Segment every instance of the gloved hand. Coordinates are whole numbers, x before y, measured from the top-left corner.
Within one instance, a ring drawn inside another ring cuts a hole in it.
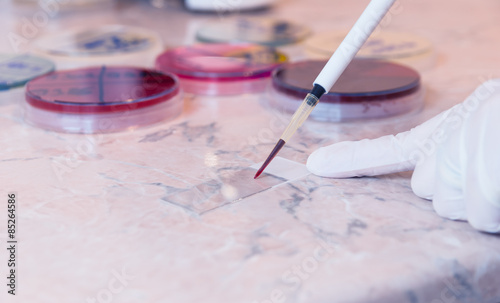
[[[455,220],[466,220],[475,228],[482,231],[494,233],[500,233],[500,78],[483,83],[462,103],[457,105],[409,131],[372,140],[342,142],[318,149],[308,158],[307,167],[314,174],[325,177],[342,178],[357,176],[371,176],[415,169],[411,181],[412,190],[418,196],[433,201],[433,207],[440,216]]]

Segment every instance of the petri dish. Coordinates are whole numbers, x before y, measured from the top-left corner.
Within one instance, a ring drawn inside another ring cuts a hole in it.
[[[52,14],[56,14],[61,11],[94,8],[98,8],[111,6],[115,4],[117,0],[65,0],[61,1],[47,0],[13,0],[14,4],[19,6],[22,8],[27,8],[38,9],[42,8],[43,10]]]
[[[422,107],[424,94],[420,81],[420,76],[418,72],[411,68],[400,64],[373,59],[354,59],[348,66],[331,90],[322,96],[321,100],[311,114],[312,118],[319,121],[338,122],[356,120],[384,118],[418,110]],[[269,101],[271,106],[283,111],[293,113],[298,107],[312,87],[313,82],[326,63],[322,60],[305,61],[285,64],[275,70],[272,76],[272,83],[269,93]]]
[[[59,14],[81,11],[96,11],[102,9],[113,9],[118,1],[116,0],[12,0],[13,8],[19,13],[33,13],[40,14],[40,11],[48,14],[48,16],[53,17]]]
[[[50,72],[54,70],[55,66],[53,62],[39,57],[26,54],[19,55],[11,54],[0,54],[0,91],[14,88],[22,86],[31,79]]]
[[[161,71],[175,73],[180,79],[183,90],[190,93],[205,95],[230,95],[263,92],[268,85],[272,70],[287,60],[285,55],[270,47],[251,44],[201,44],[167,50],[156,59],[156,69]]]
[[[72,133],[103,133],[129,130],[175,118],[182,110],[182,96],[177,77],[171,74],[166,74],[151,70],[132,67],[109,67],[103,66],[53,72],[34,79],[26,84],[25,97],[25,120],[34,126],[54,131]]]
[[[154,63],[154,58],[163,51],[160,37],[154,32],[142,28],[119,25],[104,25],[106,26],[78,28],[59,33],[46,35],[38,39],[35,43],[36,52],[49,57],[53,60],[61,67],[66,68],[85,67],[95,65],[122,65],[144,67],[152,67]]]
[[[430,40],[426,38],[412,33],[389,31],[377,31],[371,35],[357,54],[356,58],[367,58],[387,60],[411,66],[417,69],[426,69],[432,67],[435,62],[435,55],[434,48]],[[310,57],[318,59],[328,59],[342,42],[348,31],[336,30],[338,31],[331,31],[315,34],[304,42],[305,47],[307,52]]]
[[[228,13],[233,12],[245,11],[263,9],[267,8],[276,2],[276,0],[257,0],[235,1],[217,1],[195,0],[185,0],[184,3],[185,7],[189,10],[197,12],[217,12],[221,16]]]
[[[196,36],[199,41],[212,43],[233,42],[245,42],[271,46],[278,46],[295,43],[306,38],[310,31],[306,26],[283,20],[264,18],[237,18],[235,19],[228,19],[216,21],[212,21],[204,23],[197,32]]]

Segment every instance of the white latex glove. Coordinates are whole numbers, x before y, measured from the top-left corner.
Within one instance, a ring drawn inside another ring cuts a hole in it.
[[[500,78],[482,84],[462,103],[457,105],[409,131],[372,140],[342,142],[318,149],[308,158],[307,167],[314,174],[325,177],[344,178],[358,176],[371,176],[415,169],[410,183],[414,193],[418,196],[433,201],[433,207],[440,216],[455,220],[466,220],[475,228],[482,231],[494,233],[500,233]]]

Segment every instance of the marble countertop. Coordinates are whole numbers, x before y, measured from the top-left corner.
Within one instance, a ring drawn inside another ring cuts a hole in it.
[[[304,302],[397,303],[500,302],[500,237],[476,231],[466,223],[447,220],[436,215],[430,202],[416,197],[410,189],[410,172],[375,177],[334,180],[309,175],[291,180],[262,180],[258,186],[250,183],[248,167],[264,160],[290,117],[268,109],[266,94],[220,97],[186,96],[183,114],[174,120],[132,131],[112,134],[82,135],[55,133],[30,126],[22,120],[22,89],[0,93],[0,180],[2,199],[6,200],[8,191],[18,194],[18,295],[7,295],[6,285],[1,287],[0,302],[198,302],[299,303]],[[437,57],[434,66],[420,71],[426,91],[425,109],[413,115],[363,123],[323,123],[309,120],[280,153],[281,157],[300,163],[316,148],[339,141],[372,138],[409,129],[463,99],[485,80],[500,76],[500,2],[495,0],[477,2],[461,0],[417,1],[404,0],[398,2],[383,23],[384,29],[413,32],[429,38],[434,44]],[[114,9],[63,13],[53,17],[34,36],[84,24],[125,24],[145,27],[157,31],[166,46],[190,44],[201,22],[232,16],[188,13],[172,1],[163,9],[157,9],[145,2],[123,1]],[[285,0],[277,3],[272,9],[248,14],[285,18],[306,24],[315,32],[350,27],[368,1],[312,0]],[[24,20],[32,18],[35,12],[10,6],[8,0],[0,5],[0,52],[13,52],[8,33],[21,33]],[[0,270],[2,285],[7,281],[6,204],[2,202]],[[284,48],[295,61],[304,57],[301,44]],[[235,198],[233,203],[223,203],[228,196]]]

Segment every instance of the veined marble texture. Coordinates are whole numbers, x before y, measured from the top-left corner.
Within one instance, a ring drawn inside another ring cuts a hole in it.
[[[222,97],[186,96],[183,114],[174,120],[135,130],[110,134],[80,135],[51,132],[33,127],[23,121],[22,88],[0,93],[0,182],[2,198],[6,201],[8,191],[18,194],[18,293],[15,297],[7,294],[6,282],[0,289],[0,302],[134,302],[213,302],[284,303],[327,302],[368,303],[372,302],[399,303],[500,302],[500,236],[477,232],[466,223],[443,219],[436,215],[430,202],[416,197],[410,189],[410,172],[368,178],[328,179],[309,175],[292,181],[267,175],[256,185],[249,167],[265,159],[291,117],[270,109],[265,94]],[[403,1],[398,2],[383,25],[388,29],[419,33],[433,41],[438,56],[434,67],[420,71],[426,91],[425,108],[418,113],[376,121],[341,123],[325,123],[308,120],[280,153],[282,157],[302,164],[317,147],[340,141],[376,137],[406,130],[461,101],[483,81],[500,75],[500,34],[500,1]],[[113,10],[66,12],[50,19],[40,32],[60,30],[86,22],[93,25],[115,23],[140,26],[158,31],[168,46],[192,43],[196,29],[202,21],[228,17],[232,15],[190,14],[175,6],[159,11],[144,1],[123,1]],[[279,17],[308,23],[313,31],[350,27],[368,1],[282,0],[272,10],[248,14]],[[2,2],[0,13],[0,52],[13,52],[8,33],[23,31],[23,18],[31,18],[36,11],[19,10]],[[0,279],[7,282],[7,215],[6,202],[0,208]],[[300,45],[285,47],[295,61],[305,56]]]

